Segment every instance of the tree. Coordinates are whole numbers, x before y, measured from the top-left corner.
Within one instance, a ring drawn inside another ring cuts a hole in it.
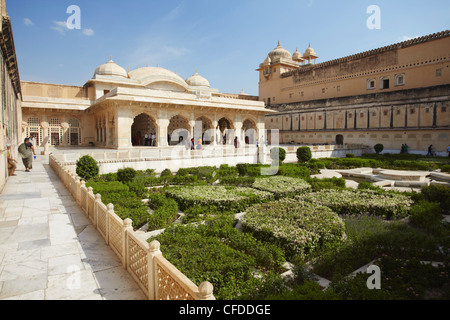
[[[272,148],[270,151],[270,156],[273,161],[279,161],[280,164],[285,160],[286,156],[286,152],[284,148],[276,147],[277,148]]]
[[[87,155],[82,157],[76,162],[76,171],[77,175],[81,177],[83,179],[88,180],[99,175],[99,168],[97,162],[90,156]]]
[[[312,157],[312,153],[310,148],[306,146],[302,147],[299,147],[297,150],[297,158],[299,162],[308,162]]]
[[[381,144],[376,144],[374,147],[375,152],[378,154],[379,154],[384,150],[384,146]]]

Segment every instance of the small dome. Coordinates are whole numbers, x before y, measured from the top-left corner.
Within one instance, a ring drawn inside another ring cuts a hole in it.
[[[186,80],[186,83],[191,86],[197,86],[210,87],[210,84],[208,80],[201,76],[196,72],[195,74]]]
[[[123,77],[127,78],[128,76],[126,70],[121,67],[114,62],[111,58],[108,62],[98,67],[95,71],[94,76],[98,75],[109,76],[116,76]]]
[[[268,55],[263,64],[264,65],[266,66],[271,64],[271,58],[268,56],[270,55]]]
[[[298,50],[298,48],[294,54],[293,54],[292,58],[294,61],[298,61],[299,62],[304,61],[304,60],[301,54]]]
[[[306,50],[303,56],[305,57],[303,58],[309,58],[314,59],[318,58],[317,54],[316,53],[313,48],[312,49],[309,43],[309,47]]]
[[[279,58],[292,59],[292,56],[290,52],[283,48],[280,44],[280,42],[278,42],[278,44],[276,48],[269,53],[269,56],[272,61]]]

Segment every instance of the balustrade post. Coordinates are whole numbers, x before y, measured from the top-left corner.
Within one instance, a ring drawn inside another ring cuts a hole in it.
[[[75,199],[78,205],[79,203],[80,205],[81,193],[81,182],[79,177],[76,177],[75,186],[76,184],[75,191]]]
[[[105,225],[107,226],[105,227],[106,231],[105,240],[107,245],[109,245],[109,237],[110,239],[109,228],[110,217],[114,212],[114,205],[110,203],[110,204],[107,205],[107,211]]]
[[[156,300],[158,296],[158,280],[156,264],[154,258],[157,256],[161,256],[162,254],[160,250],[160,244],[156,239],[149,244],[148,263],[148,280],[149,296],[149,300]]]
[[[213,286],[210,282],[206,281],[201,283],[198,288],[198,293],[196,299],[197,300],[216,300],[213,294]]]
[[[128,259],[128,251],[127,232],[129,231],[133,231],[132,224],[132,220],[128,218],[123,221],[122,234],[122,244],[123,262],[123,266],[126,271],[127,269],[129,257]]]
[[[98,226],[98,207],[101,202],[101,196],[100,194],[96,194],[95,196],[94,207],[94,218],[93,216],[94,223],[94,227],[97,228]]]
[[[90,195],[91,194],[93,194],[93,188],[91,187],[90,186],[87,190],[87,192],[85,202],[86,212],[89,219],[90,219],[89,207]]]

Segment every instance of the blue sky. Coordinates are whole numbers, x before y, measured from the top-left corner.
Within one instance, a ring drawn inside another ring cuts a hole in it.
[[[92,77],[95,68],[109,60],[110,55],[123,68],[133,70],[147,65],[168,68],[184,78],[190,77],[196,71],[210,81],[212,87],[226,93],[239,93],[242,89],[249,94],[258,95],[258,74],[255,70],[279,41],[284,48],[293,53],[297,49],[303,53],[310,43],[320,57],[318,63],[373,49],[415,37],[450,29],[450,0],[413,1],[357,0],[239,0],[130,0],[126,1],[110,0],[6,0],[7,10],[12,22],[21,80],[55,83],[82,86]],[[81,29],[68,30],[65,23],[70,15],[66,11],[71,4],[81,8]],[[366,22],[371,15],[366,12],[369,5],[377,5],[381,10],[381,29],[369,29]]]

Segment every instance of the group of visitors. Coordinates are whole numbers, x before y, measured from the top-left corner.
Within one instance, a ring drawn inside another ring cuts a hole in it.
[[[33,160],[33,155],[36,160],[36,154],[34,146],[35,146],[35,141],[32,137],[30,138],[26,138],[22,144],[18,148],[18,153],[21,158],[23,163],[25,167],[25,171],[29,173],[32,168]],[[11,153],[11,146],[9,143],[7,146],[8,174],[9,176],[13,176],[17,168],[17,160],[14,159]]]
[[[400,153],[403,154],[408,153],[408,145],[406,144],[402,144]]]
[[[154,133],[147,133],[145,134],[145,138],[144,145],[147,146],[156,146],[156,134]]]

